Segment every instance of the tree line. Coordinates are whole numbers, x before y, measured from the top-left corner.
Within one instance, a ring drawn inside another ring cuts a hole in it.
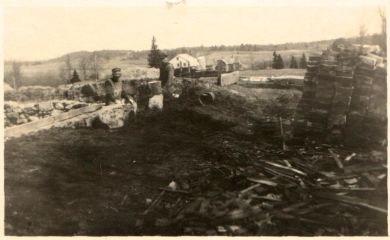
[[[297,68],[305,69],[307,66],[307,61],[305,53],[303,53],[301,59],[300,57],[299,64],[297,59],[295,56],[291,56],[290,62],[288,68],[292,68],[299,69]],[[284,62],[282,56],[275,51],[273,53],[272,68],[275,69],[282,69],[286,67]]]

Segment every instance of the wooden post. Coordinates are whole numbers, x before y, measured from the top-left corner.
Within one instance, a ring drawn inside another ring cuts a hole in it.
[[[286,148],[285,142],[284,131],[283,126],[282,117],[279,117],[280,129],[282,141],[282,148],[285,152]]]
[[[94,63],[95,77],[95,81],[98,81],[97,69],[96,54],[95,52],[94,54]]]

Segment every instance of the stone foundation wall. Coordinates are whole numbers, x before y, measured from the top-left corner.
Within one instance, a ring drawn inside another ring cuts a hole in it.
[[[5,102],[4,107],[4,120],[6,128],[41,120],[48,117],[56,116],[62,113],[87,106],[89,103],[94,104],[99,103],[103,104],[105,95],[103,85],[104,81],[91,83],[87,82],[83,84],[80,83],[73,85],[73,87],[68,93],[67,97],[73,100],[54,100],[24,103],[9,101]],[[124,81],[124,90],[130,95],[134,112],[143,111],[150,109],[156,109],[161,110],[163,106],[163,97],[160,81],[144,81],[134,80],[132,81]]]

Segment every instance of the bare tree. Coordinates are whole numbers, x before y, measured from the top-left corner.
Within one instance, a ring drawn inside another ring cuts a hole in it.
[[[100,76],[100,72],[102,69],[101,63],[101,59],[96,52],[94,52],[92,53],[90,61],[92,66],[91,67],[92,72],[91,76],[93,79],[94,77],[96,81],[98,81]]]
[[[71,61],[69,53],[66,57],[65,63],[65,67],[67,71],[67,79],[71,79],[72,75],[71,70],[72,72],[72,66]]]
[[[254,60],[253,52],[250,52],[249,59],[250,63],[250,67],[253,71],[255,69],[255,65]]]
[[[386,13],[384,8],[379,8],[378,10],[381,20],[381,33],[384,35],[386,35]]]
[[[72,72],[71,74],[72,69],[72,65],[71,63],[70,56],[71,55],[67,54],[64,62],[59,68],[59,77],[62,83],[68,83],[69,81],[72,77]]]
[[[61,81],[61,82],[66,83],[67,83],[69,79],[68,76],[68,71],[66,67],[66,65],[61,65],[59,69],[59,77]]]
[[[379,8],[378,11],[379,14],[381,19],[381,35],[380,46],[384,51],[386,54],[387,50],[387,42],[386,21],[386,13],[384,8]]]
[[[361,47],[362,48],[364,44],[364,39],[366,35],[367,31],[367,28],[365,24],[363,22],[359,27],[359,34],[360,40],[359,38]]]
[[[12,72],[13,86],[15,90],[21,86],[21,76],[22,78],[21,69],[21,63],[19,62],[14,61],[12,64]]]
[[[81,57],[79,63],[79,68],[81,72],[82,79],[84,80],[88,79],[88,74],[89,60],[88,58],[84,56],[85,57]]]

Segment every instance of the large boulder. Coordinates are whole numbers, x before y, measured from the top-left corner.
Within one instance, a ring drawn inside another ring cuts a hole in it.
[[[52,102],[42,102],[38,104],[38,108],[40,112],[49,112],[53,110],[53,107]]]
[[[97,92],[96,85],[97,84],[93,84],[89,83],[81,87],[81,93],[83,97],[84,97],[87,102],[94,101],[95,99],[95,101],[99,99],[99,96]]]
[[[36,107],[32,106],[31,107],[27,107],[23,108],[23,112],[28,115],[36,115],[38,113],[38,109]]]
[[[115,104],[113,105],[105,106],[98,112],[98,116],[95,120],[93,124],[94,127],[100,127],[113,129],[115,128],[119,128],[125,126],[128,122],[130,118],[131,114],[135,114],[135,107],[131,104]]]
[[[64,104],[61,102],[57,102],[53,104],[55,109],[60,110],[64,110],[65,108]]]
[[[163,94],[158,94],[160,95],[155,95],[150,98],[148,103],[148,107],[149,109],[158,110],[162,110],[163,108]]]
[[[19,113],[15,112],[8,112],[10,113],[6,113],[6,116],[9,121],[13,124],[17,124],[17,123],[19,120]]]

